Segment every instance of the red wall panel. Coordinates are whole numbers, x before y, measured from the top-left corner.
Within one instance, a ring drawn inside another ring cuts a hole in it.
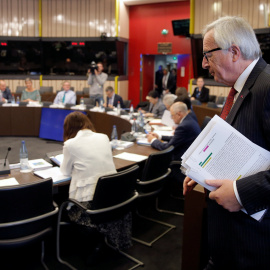
[[[190,18],[190,5],[189,1],[182,1],[180,2],[173,2],[147,5],[131,6],[129,10],[130,21],[129,38],[128,71],[129,79],[129,99],[132,99],[135,106],[140,100],[140,54],[157,54],[157,43],[162,42],[172,42],[172,54],[180,54],[191,55],[191,44],[190,39],[183,37],[173,35],[172,20]],[[185,78],[180,78],[180,74],[178,74],[177,86],[182,86],[187,87],[188,79],[193,77],[193,72],[191,62],[193,58],[187,56],[182,59],[183,63],[179,66],[186,66]],[[162,29],[168,29],[169,33],[165,36],[161,34]]]

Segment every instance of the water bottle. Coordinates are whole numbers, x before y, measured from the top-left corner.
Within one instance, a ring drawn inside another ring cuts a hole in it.
[[[131,133],[134,134],[137,132],[137,127],[136,120],[134,117],[131,129]]]
[[[15,104],[15,99],[14,94],[12,94],[11,103],[14,104]]]
[[[114,150],[117,146],[118,142],[117,139],[118,141],[118,136],[117,132],[116,125],[113,125],[113,129],[111,135],[112,147]]]
[[[2,102],[2,96],[3,98],[2,92],[0,89],[0,102]]]
[[[20,168],[22,172],[24,171],[28,171],[30,168],[28,161],[28,154],[27,150],[24,139],[21,143],[20,154]]]
[[[130,119],[132,119],[134,111],[133,105],[131,104],[129,113]]]
[[[81,97],[80,100],[80,106],[81,108],[85,108],[84,101],[83,97]]]
[[[20,97],[18,95],[16,98],[16,104],[19,104],[20,102]]]
[[[120,101],[118,101],[117,108],[117,115],[120,115],[121,109]]]
[[[142,129],[144,126],[144,116],[140,110],[140,120],[139,125]]]
[[[104,111],[103,100],[102,98],[100,101],[100,111]]]

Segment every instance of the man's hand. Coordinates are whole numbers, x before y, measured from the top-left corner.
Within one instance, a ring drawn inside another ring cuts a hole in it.
[[[233,181],[229,180],[207,180],[204,182],[209,185],[217,188],[217,190],[210,192],[209,197],[210,199],[214,200],[220,205],[224,208],[231,212],[235,212],[239,211],[242,207],[239,203],[235,195],[233,185]]]
[[[183,185],[183,195],[185,195],[192,190],[193,190],[193,188],[198,184],[195,181],[188,177],[187,176],[184,180]]]
[[[148,133],[150,134],[146,134],[148,135],[146,136],[149,143],[150,141],[151,143],[152,139],[157,138],[158,140],[158,134],[154,133]]]

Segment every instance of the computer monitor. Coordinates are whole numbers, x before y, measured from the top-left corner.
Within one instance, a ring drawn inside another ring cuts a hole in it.
[[[187,36],[191,35],[189,33],[189,29],[190,19],[183,19],[181,20],[173,20],[172,23],[173,31],[174,35],[178,35]]]

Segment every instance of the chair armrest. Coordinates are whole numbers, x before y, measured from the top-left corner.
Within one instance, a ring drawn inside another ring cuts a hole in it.
[[[88,207],[86,207],[76,200],[74,199],[69,198],[68,201],[69,202],[70,202],[77,206],[83,210],[85,210],[86,212],[87,208]]]

